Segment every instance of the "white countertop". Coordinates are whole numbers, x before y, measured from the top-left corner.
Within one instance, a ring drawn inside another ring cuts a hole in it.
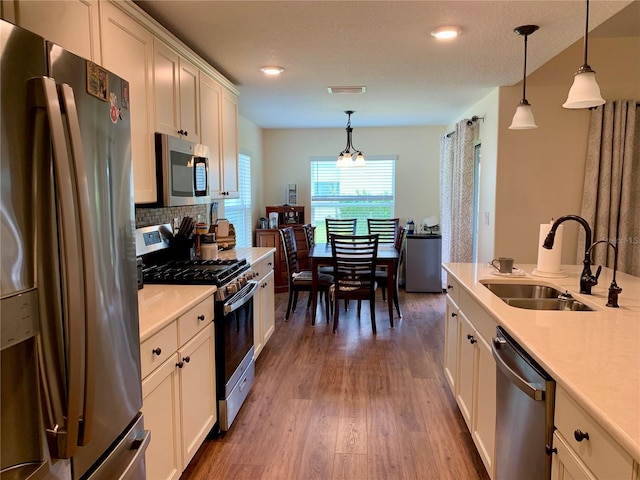
[[[616,280],[622,291],[619,296],[619,308],[605,307],[613,270],[603,268],[598,285],[592,288],[592,295],[579,294],[579,277],[582,265],[561,266],[568,276],[564,278],[546,278],[530,275],[536,265],[516,265],[528,274],[524,277],[495,276],[493,268],[485,264],[449,263],[442,266],[461,283],[463,288],[491,314],[510,334],[595,420],[599,422],[636,461],[640,463],[640,278],[617,272]],[[576,299],[596,309],[596,311],[540,311],[523,309],[509,306],[480,283],[488,280],[495,283],[506,282],[532,283],[553,286],[560,290],[568,290]]]
[[[138,291],[138,298],[140,341],[144,341],[208,296],[213,294],[216,290],[216,286],[198,285],[167,285],[145,284],[143,288]],[[275,252],[275,248],[263,247],[255,248],[238,248],[220,252],[219,257],[223,259],[235,258],[246,259],[248,263],[253,265],[271,253]]]

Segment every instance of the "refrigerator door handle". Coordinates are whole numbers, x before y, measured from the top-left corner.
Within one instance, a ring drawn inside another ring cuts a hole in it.
[[[54,80],[46,77],[32,79],[34,107],[46,109],[52,144],[55,182],[60,214],[60,254],[62,261],[62,276],[65,287],[64,296],[64,315],[66,319],[68,344],[67,353],[68,364],[67,377],[66,412],[57,412],[53,425],[47,425],[47,433],[52,455],[58,458],[71,458],[77,447],[80,428],[84,388],[84,381],[82,373],[85,344],[85,315],[84,282],[82,267],[75,259],[80,249],[80,240],[76,218],[76,210],[71,172],[70,160],[60,105]],[[56,404],[65,404],[65,398],[50,401],[54,410]]]
[[[94,323],[98,317],[97,307],[95,273],[96,273],[94,248],[92,240],[89,192],[87,176],[83,154],[81,133],[74,93],[72,87],[67,84],[63,84],[58,86],[63,108],[66,113],[67,130],[70,138],[71,158],[76,188],[75,192],[78,212],[82,252],[81,263],[84,270],[85,322],[85,368],[83,421],[77,445],[86,445],[90,441],[93,423],[95,402],[96,360],[96,336]]]

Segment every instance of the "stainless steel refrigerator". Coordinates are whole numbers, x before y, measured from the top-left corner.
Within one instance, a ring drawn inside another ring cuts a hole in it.
[[[151,436],[143,428],[136,276],[128,83],[111,73],[31,33],[0,20],[1,152],[0,190],[1,280],[1,479],[145,479],[144,453]]]

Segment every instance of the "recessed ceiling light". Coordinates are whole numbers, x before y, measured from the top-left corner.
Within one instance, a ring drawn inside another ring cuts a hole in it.
[[[277,66],[265,66],[260,69],[264,74],[273,76],[280,75],[284,70],[284,68]]]
[[[445,27],[440,27],[432,31],[431,35],[438,39],[450,39],[455,38],[460,35],[461,31],[458,27],[450,26],[443,26]]]
[[[333,94],[361,94],[366,92],[366,86],[331,86],[327,87],[328,93]]]

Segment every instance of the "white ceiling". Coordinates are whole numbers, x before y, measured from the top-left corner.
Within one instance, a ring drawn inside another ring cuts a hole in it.
[[[495,87],[513,85],[521,81],[523,70],[523,38],[513,32],[515,26],[537,24],[541,28],[528,39],[528,69],[530,73],[583,36],[585,23],[585,2],[576,0],[422,1],[389,0],[385,1],[236,1],[147,0],[135,2],[235,84],[240,92],[239,102],[241,114],[261,128],[337,127],[346,125],[344,110],[355,110],[352,127],[379,126],[444,125],[449,123]],[[640,0],[634,0],[631,6],[592,35],[613,36],[637,35],[640,27]],[[631,0],[591,0],[590,5],[590,30],[629,5]],[[429,32],[441,25],[456,25],[463,34],[453,42],[436,41]],[[327,86],[362,86],[366,86],[366,93],[360,95],[328,94]],[[275,78],[264,76],[259,69],[266,64],[285,67],[285,73]],[[575,58],[575,69],[582,65],[582,58]],[[566,78],[568,90],[572,78]]]

